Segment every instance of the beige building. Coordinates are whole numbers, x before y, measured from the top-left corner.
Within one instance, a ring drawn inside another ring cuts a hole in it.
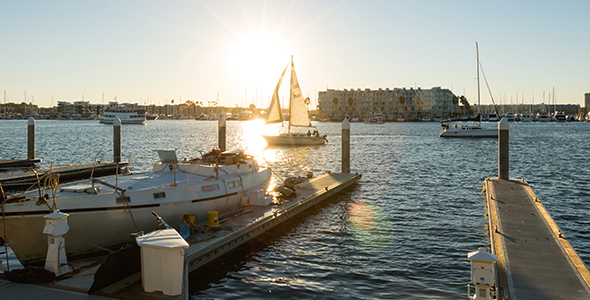
[[[443,118],[449,118],[460,113],[458,99],[450,90],[439,87],[428,89],[401,88],[373,90],[369,89],[352,89],[320,91],[318,97],[318,108],[320,117],[335,120],[341,120],[347,117],[361,120],[373,117],[380,116],[389,121],[400,119],[409,120],[418,120],[426,116]]]

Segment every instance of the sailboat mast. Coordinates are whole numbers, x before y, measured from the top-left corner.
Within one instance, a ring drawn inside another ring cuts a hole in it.
[[[290,133],[291,122],[292,114],[292,104],[293,102],[291,98],[293,93],[293,66],[294,68],[293,61],[293,54],[291,57],[291,70],[290,87],[289,106],[289,114],[288,129],[288,133]]]
[[[477,88],[478,106],[478,114],[479,116],[478,125],[481,125],[481,121],[480,104],[480,88],[479,69],[479,59],[478,44],[476,41],[476,53],[477,71]]]

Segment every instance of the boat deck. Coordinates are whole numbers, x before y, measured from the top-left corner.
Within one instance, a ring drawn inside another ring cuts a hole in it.
[[[188,272],[195,270],[278,225],[301,212],[354,184],[360,179],[361,175],[346,173],[328,173],[316,177],[295,186],[296,196],[282,203],[265,206],[247,206],[220,217],[220,226],[216,228],[211,228],[206,232],[195,233],[185,240],[191,245],[185,251],[184,294],[179,296],[166,296],[159,292],[151,293],[144,293],[141,282],[141,273],[137,273],[98,291],[96,295],[113,298],[132,299],[188,299],[188,287],[186,283],[188,276]],[[55,290],[56,295],[66,290],[82,293],[86,293],[90,288],[94,280],[94,274],[107,257],[100,257],[86,260],[70,261],[74,268],[81,271],[74,276],[68,277],[43,286],[51,288],[47,293],[51,296],[51,290]],[[19,291],[7,289],[9,296]]]
[[[584,264],[532,190],[523,180],[514,179],[502,180],[496,178],[486,180],[485,187],[488,211],[490,237],[493,253],[498,256],[497,268],[499,293],[497,299],[517,299],[590,299],[590,274]]]

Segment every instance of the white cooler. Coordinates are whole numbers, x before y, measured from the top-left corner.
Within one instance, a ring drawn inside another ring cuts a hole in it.
[[[167,229],[163,230],[158,230],[136,238],[137,243],[141,249],[141,265],[142,283],[144,291],[148,292],[161,291],[165,295],[180,295],[182,291],[184,260],[184,249],[189,247],[188,243],[173,229]]]

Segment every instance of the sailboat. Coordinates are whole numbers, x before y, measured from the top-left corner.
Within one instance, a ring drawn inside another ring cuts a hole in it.
[[[447,123],[442,123],[443,131],[438,137],[467,137],[471,138],[478,137],[498,137],[498,128],[487,128],[481,126],[481,113],[479,113],[480,103],[480,95],[479,72],[480,67],[479,60],[478,44],[476,42],[477,69],[477,75],[478,97],[478,111],[479,119],[477,124],[469,125],[463,125],[459,126],[456,124],[453,126]]]
[[[293,57],[291,57],[291,73],[290,92],[289,111],[288,132],[279,134],[278,136],[262,135],[268,145],[282,145],[297,146],[320,145],[324,145],[327,140],[326,135],[320,136],[316,128],[312,133],[311,129],[306,133],[299,133],[291,132],[291,127],[312,127],[306,106],[308,99],[304,99],[296,76],[293,61]],[[279,89],[288,66],[287,66],[283,72],[275,89],[267,113],[266,124],[275,123],[282,123],[284,120],[280,104],[278,93]]]

